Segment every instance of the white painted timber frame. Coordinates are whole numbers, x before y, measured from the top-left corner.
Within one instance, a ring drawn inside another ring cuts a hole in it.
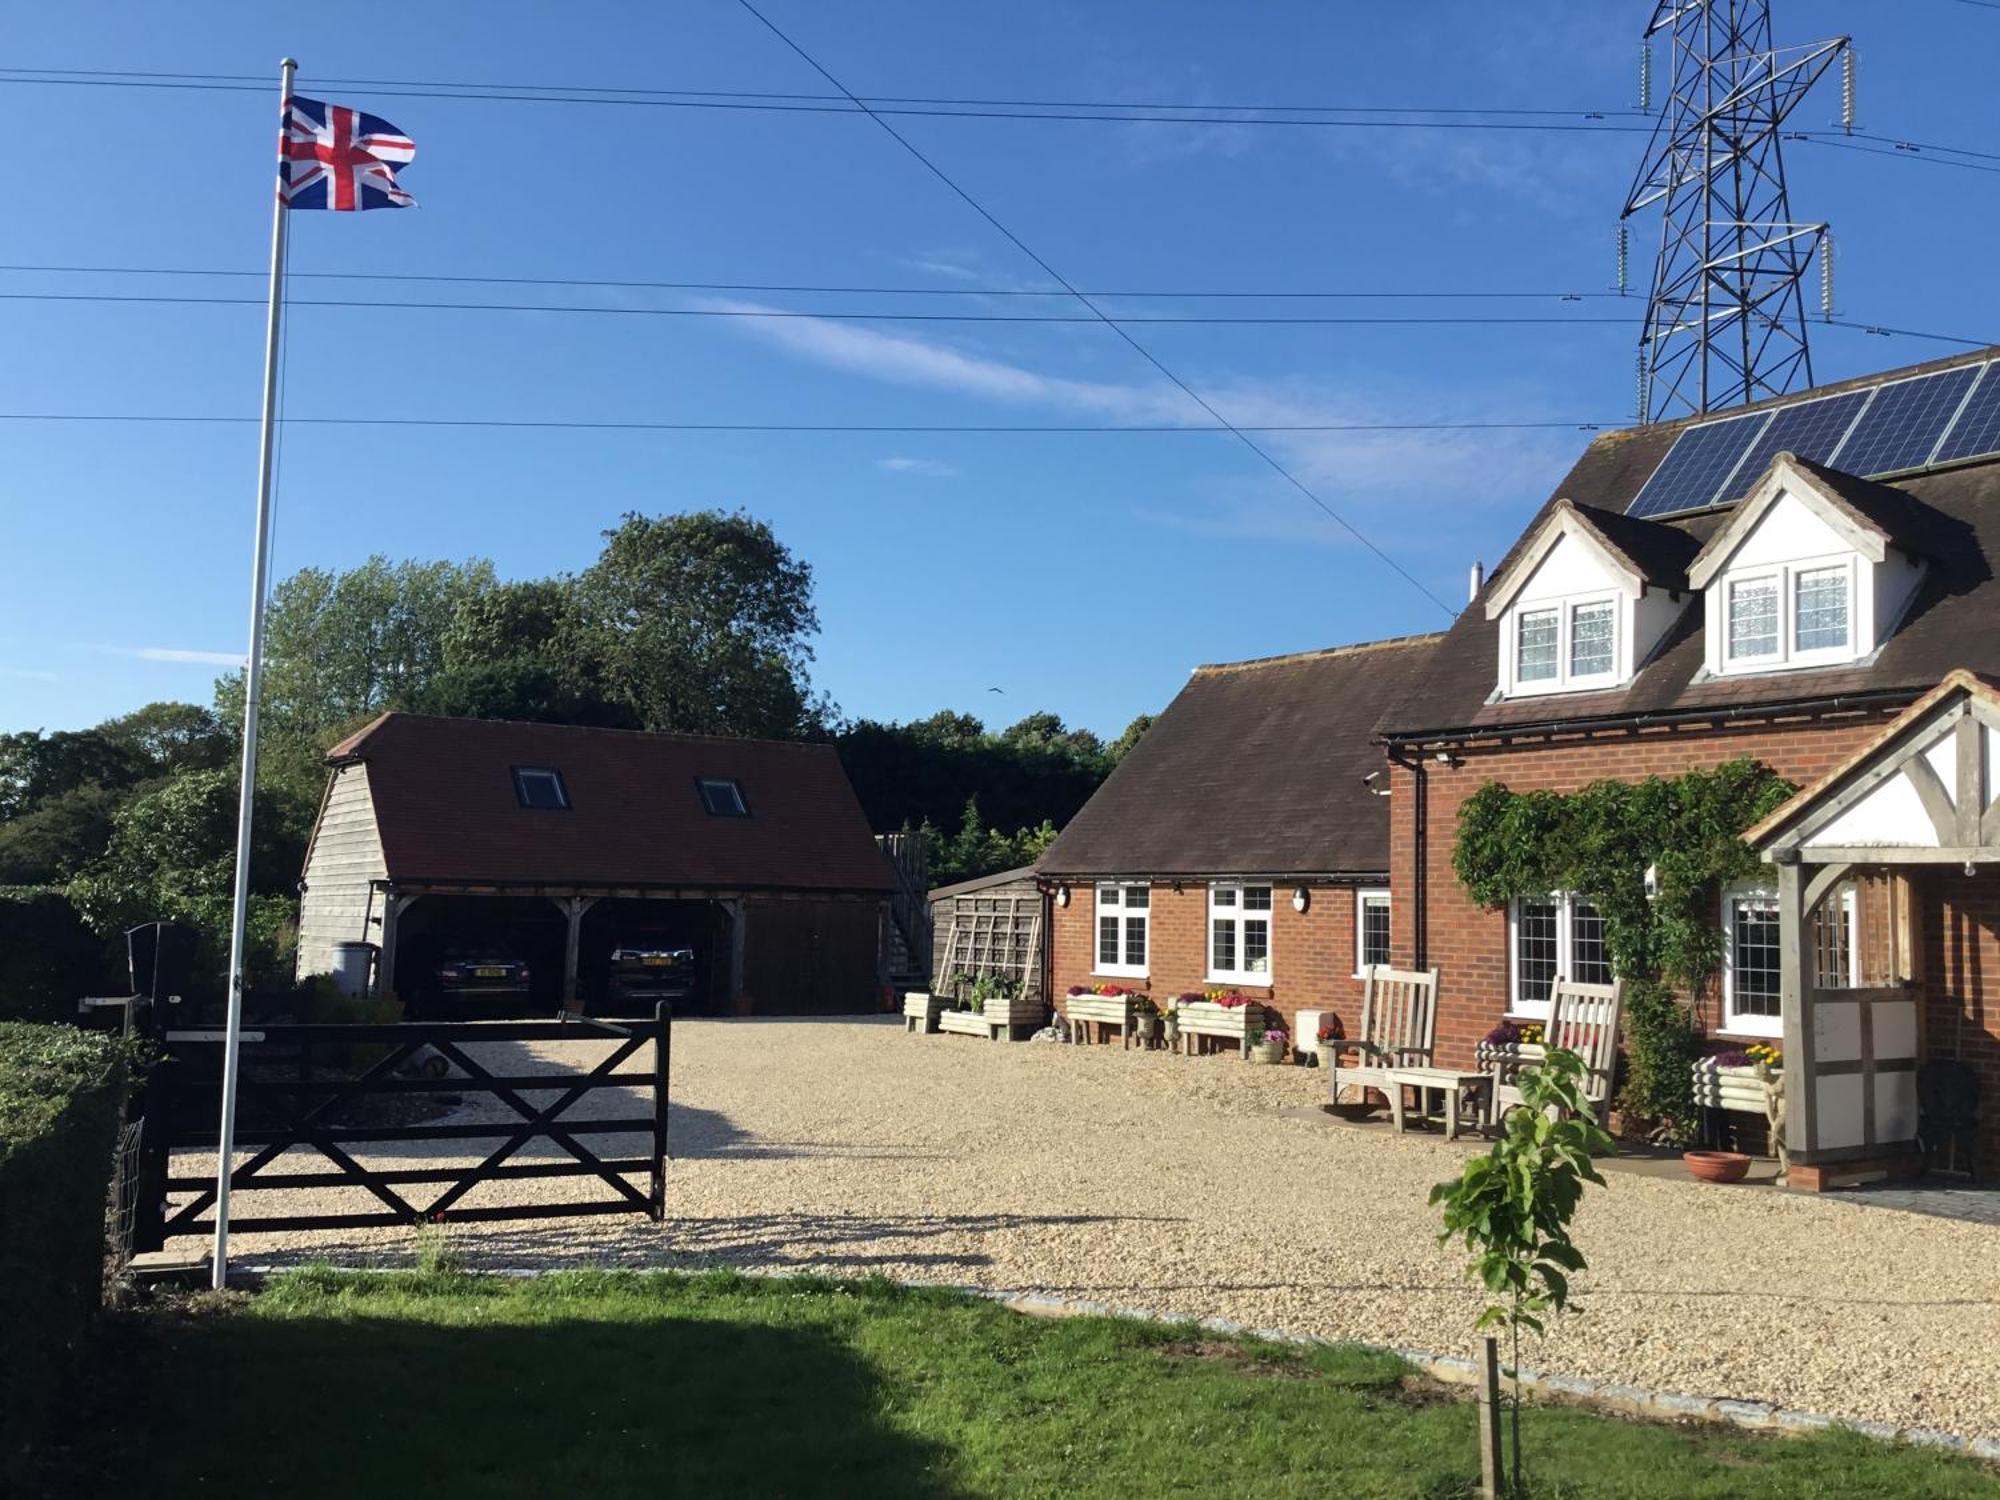
[[[1996,767],[2000,767],[2000,691],[1970,673],[1956,670],[1856,757],[1749,831],[1745,837],[1777,871],[1787,1134],[1793,1160],[1816,1164],[1889,1157],[1913,1150],[1917,1126],[1916,1071],[1921,1055],[1921,990],[1905,979],[1882,987],[1819,988],[1810,981],[1810,913],[1859,867],[1956,866],[1966,870],[2000,863],[2000,800],[1996,800]]]

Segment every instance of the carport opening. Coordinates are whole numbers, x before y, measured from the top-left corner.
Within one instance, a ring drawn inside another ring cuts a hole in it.
[[[544,897],[506,895],[424,895],[412,901],[399,917],[393,989],[412,1019],[470,1019],[553,1014],[561,1004],[566,921],[562,911]]]
[[[669,999],[677,1015],[724,1014],[730,1009],[731,918],[726,908],[713,900],[608,898],[597,901],[583,917],[579,945],[579,992],[586,1014],[614,1017],[651,1015],[659,999]]]

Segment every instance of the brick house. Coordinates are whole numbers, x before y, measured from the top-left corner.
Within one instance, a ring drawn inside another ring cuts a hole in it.
[[[1781,819],[1754,832],[1772,875],[1717,894],[1726,954],[1703,1019],[1718,1044],[1784,1043],[1791,1140],[1802,1149],[1801,1183],[1895,1166],[1915,1134],[1917,1066],[1947,1057],[1984,1079],[1984,1129],[1990,1157],[2000,1113],[2000,873],[1985,861],[2000,829],[1980,822],[1993,743],[1966,739],[1968,760],[1940,748],[1946,729],[1903,719],[1955,681],[1957,722],[2000,724],[1982,680],[2000,673],[2000,370],[1990,351],[1763,401],[1723,416],[1606,434],[1593,442],[1378,726],[1388,759],[1391,953],[1397,964],[1440,968],[1439,1062],[1469,1066],[1475,1044],[1500,1018],[1545,1014],[1551,977],[1608,978],[1601,920],[1587,902],[1561,892],[1482,911],[1458,884],[1450,861],[1460,805],[1484,783],[1558,790],[1753,757],[1805,788]],[[1798,830],[1841,813],[1864,789],[1893,783],[1861,835],[1802,847]],[[1930,759],[1959,772],[1944,783],[1904,741],[1931,732]],[[1799,887],[1801,848],[1807,869],[1833,873]]]
[[[1238,989],[1274,1007],[1289,1024],[1297,1010],[1358,1003],[1360,963],[1387,961],[1390,932],[1389,836],[1384,763],[1372,736],[1375,724],[1418,676],[1440,638],[1431,634],[1195,669],[1189,682],[1035,866],[1050,901],[1050,991],[1060,1009],[1071,985],[1110,982],[1146,990],[1158,1000],[1213,985]]]

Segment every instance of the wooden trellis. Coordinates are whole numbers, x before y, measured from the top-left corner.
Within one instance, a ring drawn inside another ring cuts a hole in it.
[[[1043,899],[1039,893],[1016,894],[1004,893],[972,893],[951,899],[949,913],[940,912],[945,934],[936,945],[937,960],[933,973],[933,988],[949,994],[954,977],[993,974],[1016,979],[1025,997],[1042,998]]]

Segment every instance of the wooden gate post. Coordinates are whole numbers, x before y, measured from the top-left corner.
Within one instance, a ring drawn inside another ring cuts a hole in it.
[[[654,1042],[652,1157],[648,1216],[656,1223],[664,1220],[669,1121],[669,1077],[672,1009],[670,1002],[656,1002]]]

